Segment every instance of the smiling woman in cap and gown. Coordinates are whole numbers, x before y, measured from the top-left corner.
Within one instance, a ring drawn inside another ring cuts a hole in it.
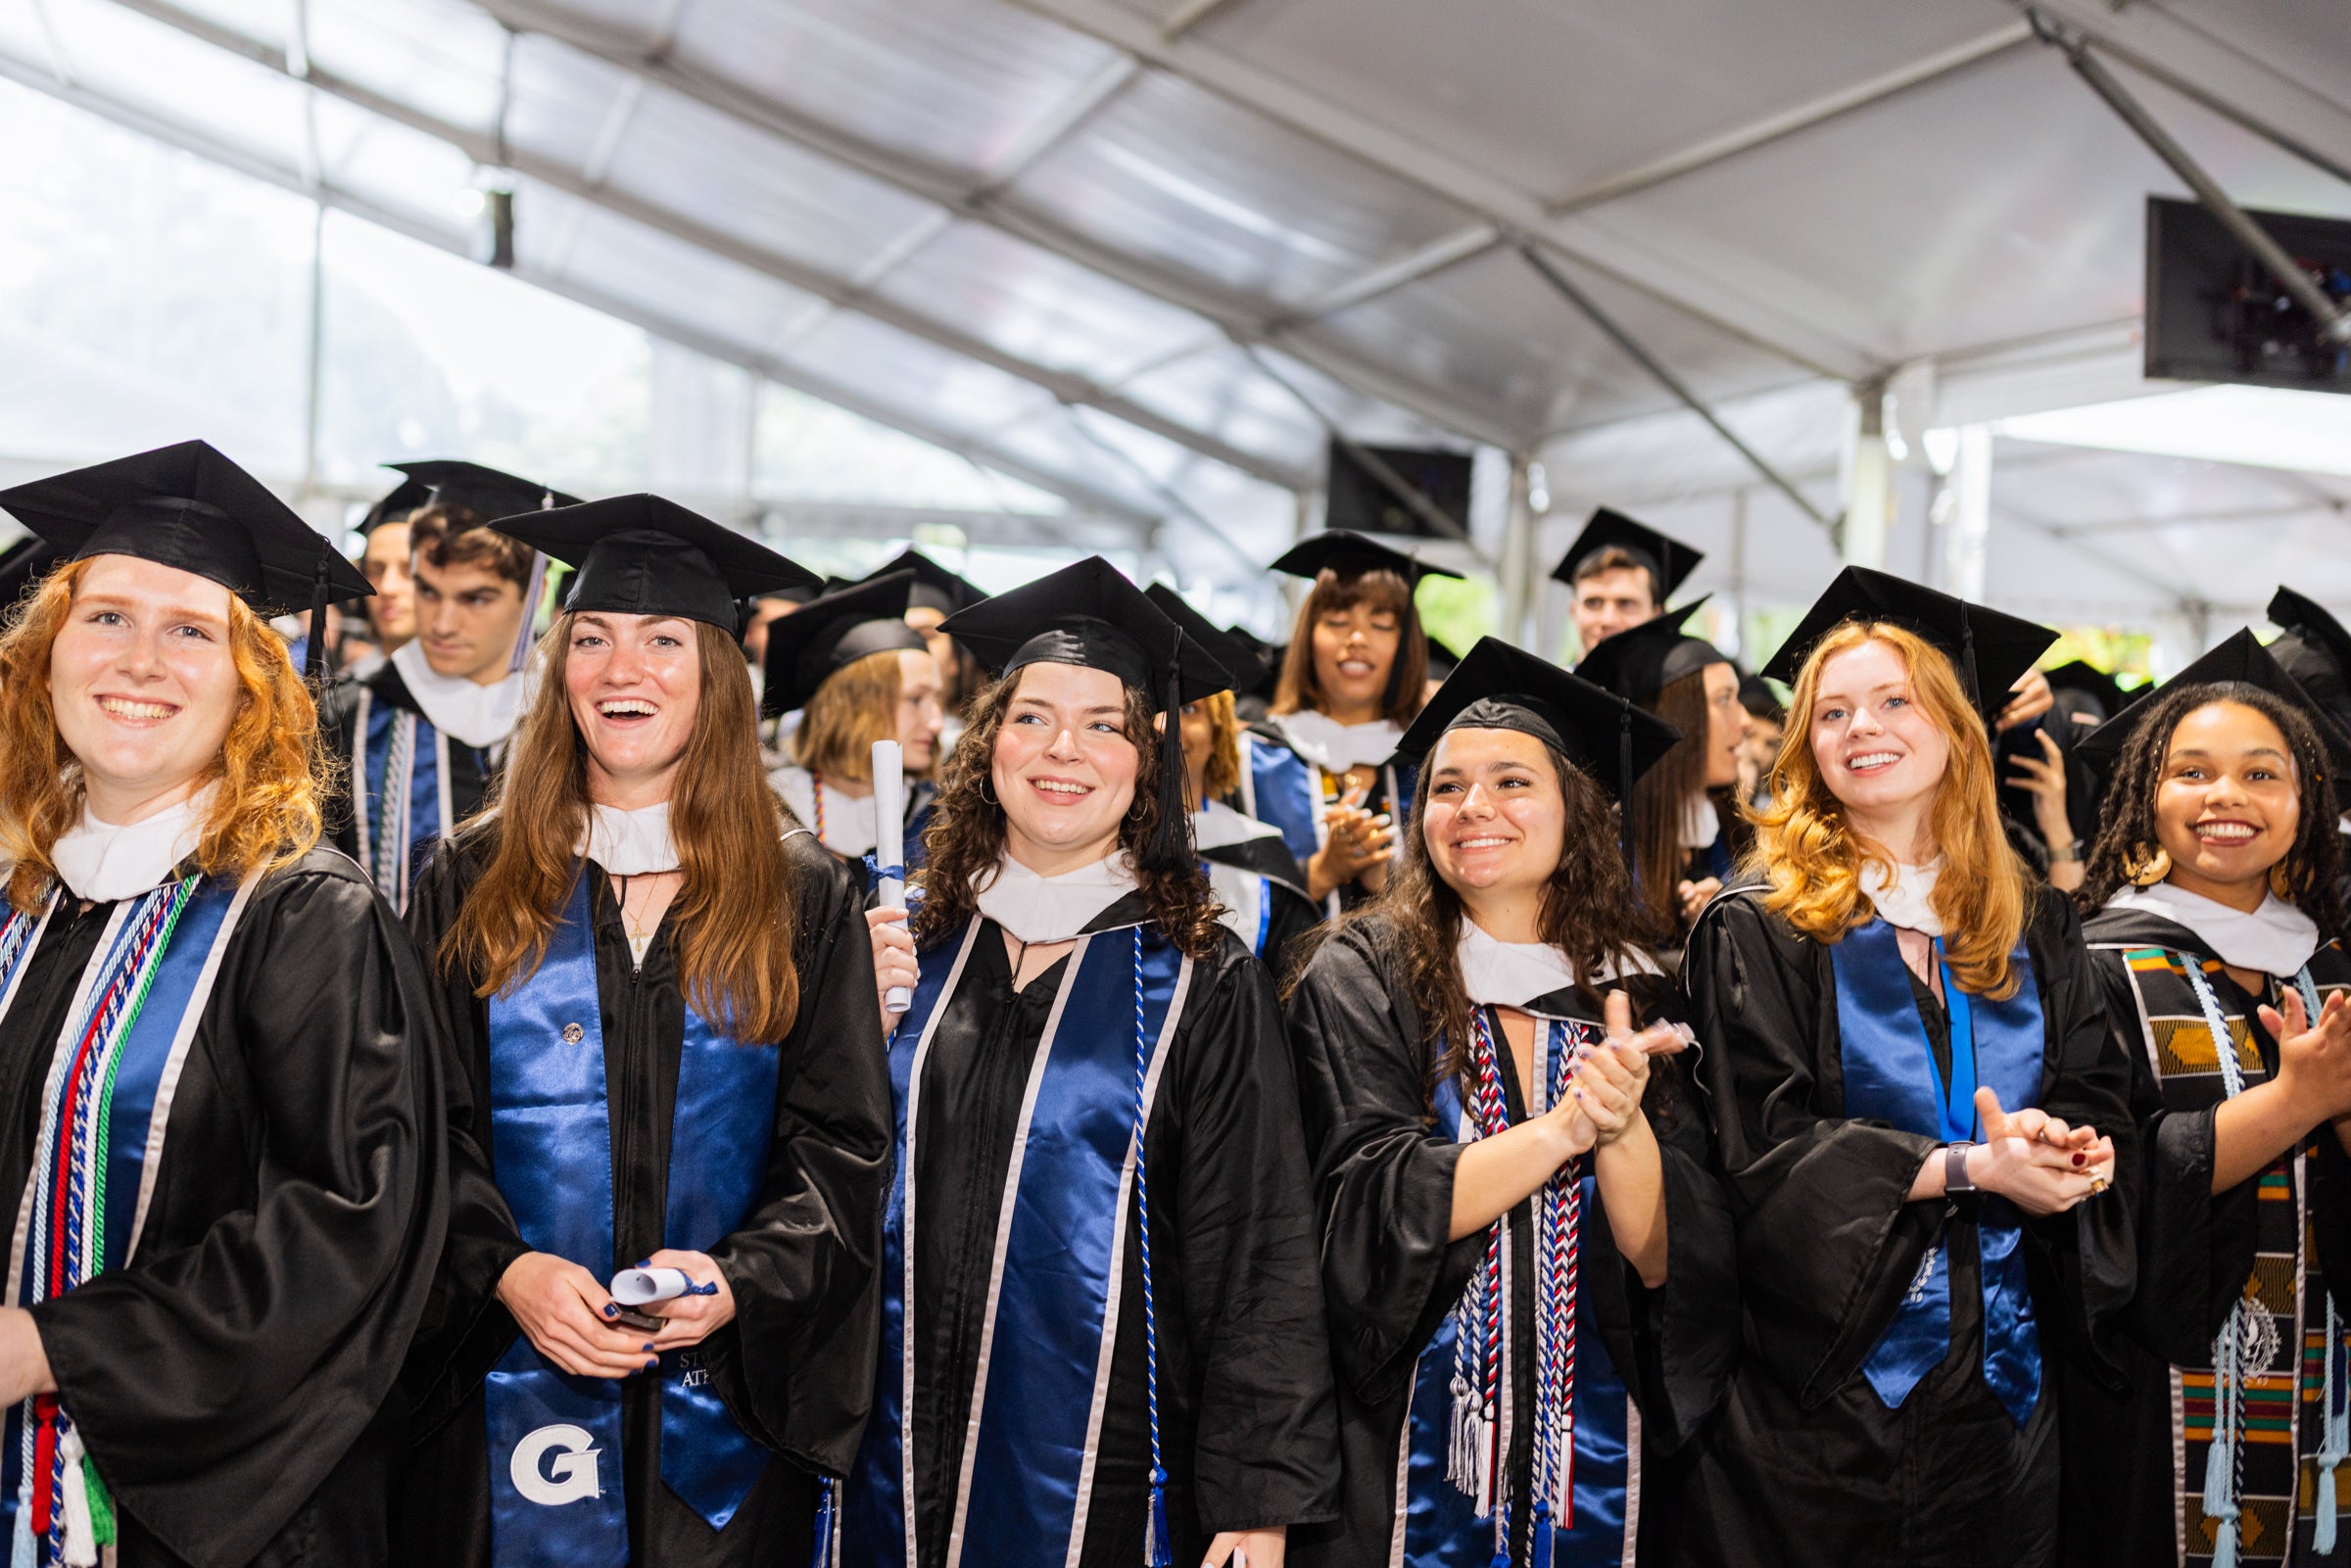
[[[2346,1375],[2347,1294],[2331,1282],[2351,1277],[2351,958],[2344,953],[2336,780],[2351,763],[2351,740],[2247,631],[2240,631],[2093,734],[2081,751],[2112,780],[2083,896],[2092,964],[2105,991],[2110,1028],[2131,1064],[2141,1149],[2137,1297],[2103,1361],[2067,1380],[2066,1559],[2084,1565],[2341,1563],[2351,1558],[2351,1535],[2338,1526],[2338,1470],[2351,1450],[2351,1376]]]
[[[1794,680],[1788,726],[1749,878],[1699,917],[1683,971],[1736,1225],[1745,1350],[1718,1421],[1699,1443],[1678,1559],[1699,1563],[2048,1564],[2057,1550],[2059,1367],[2129,1300],[2133,1282],[2129,1197],[2105,1191],[2131,1164],[2128,1064],[2107,1031],[2103,997],[2067,900],[2032,879],[1999,827],[1983,708],[2055,638],[2049,630],[1862,568],[1847,568],[1809,612],[1766,673]]]
[[[1730,1213],[1710,1166],[1705,1108],[1686,1072],[1646,1053],[1680,1051],[1679,999],[1647,955],[1613,827],[1612,800],[1675,742],[1672,729],[1600,688],[1489,638],[1475,647],[1402,740],[1421,766],[1419,794],[1389,891],[1325,942],[1291,994],[1288,1015],[1322,1212],[1322,1265],[1341,1398],[1346,1507],[1342,1524],[1299,1543],[1298,1561],[1340,1568],[1501,1563],[1612,1568],[1651,1556],[1673,1524],[1671,1497],[1650,1497],[1645,1462],[1684,1445],[1717,1400],[1737,1344]]]
[[[396,918],[350,861],[321,846],[312,699],[265,616],[364,594],[365,581],[266,489],[207,445],[190,442],[0,492],[0,502],[63,556],[0,635],[0,851],[9,868],[0,927],[0,1201],[18,1217],[0,1324],[0,1508],[19,1567],[105,1561],[130,1568],[386,1560],[388,1481],[403,1432],[393,1376],[425,1303],[446,1202],[443,1129],[427,978]]]
[[[631,496],[502,520],[502,530],[579,568],[544,646],[545,672],[491,810],[436,854],[409,912],[456,1055],[450,1097],[456,1200],[433,1309],[409,1361],[420,1442],[401,1496],[400,1560],[443,1568],[640,1568],[805,1562],[834,1516],[830,1485],[853,1455],[870,1397],[881,1207],[889,1171],[888,1105],[858,879],[787,819],[760,771],[748,674],[736,642],[738,600],[809,577],[758,543],[654,496]],[[680,1269],[692,1292],[646,1307],[651,1326],[625,1326],[606,1287],[619,1269]]]
[[[1404,728],[1418,711],[1425,693],[1426,641],[1414,601],[1415,589],[1426,576],[1459,576],[1343,529],[1311,536],[1274,561],[1271,568],[1313,584],[1298,609],[1268,720],[1246,734],[1236,804],[1244,814],[1277,827],[1307,876],[1310,893],[1334,917],[1383,886],[1397,827],[1413,795],[1412,767],[1395,754]]]
[[[829,850],[860,869],[880,840],[871,766],[872,745],[883,738],[899,742],[905,790],[900,828],[909,865],[920,865],[919,836],[928,815],[943,719],[941,676],[928,640],[905,620],[914,574],[899,571],[840,587],[769,628],[764,705],[770,715],[800,709],[801,720],[786,742],[793,761],[771,771],[769,779],[796,819]]]
[[[874,911],[878,982],[912,992],[888,1044],[901,1148],[888,1226],[883,1347],[874,1416],[849,1493],[842,1562],[854,1568],[1029,1568],[1035,1563],[1224,1565],[1239,1549],[1254,1568],[1279,1568],[1286,1529],[1332,1516],[1339,1472],[1313,1211],[1294,1085],[1270,974],[1216,919],[1187,835],[1177,710],[1230,679],[1115,569],[1094,557],[950,618],[944,628],[1003,677],[983,693],[943,780],[912,932]]]
[[[321,742],[340,765],[348,784],[328,816],[332,842],[367,870],[396,910],[405,910],[413,881],[438,840],[481,807],[517,718],[525,683],[517,678],[544,567],[533,551],[483,526],[494,517],[575,501],[573,498],[470,462],[437,460],[392,465],[428,488],[428,499],[400,526],[409,536],[413,637],[393,650],[380,668],[333,687],[321,704]]]

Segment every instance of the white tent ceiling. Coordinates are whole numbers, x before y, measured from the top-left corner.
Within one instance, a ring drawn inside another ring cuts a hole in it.
[[[1062,493],[1096,516],[1166,525],[1162,546],[1212,578],[1242,579],[1285,542],[1318,476],[1328,419],[1359,441],[1486,444],[1544,460],[1557,500],[1747,508],[1754,476],[1517,254],[1531,244],[1833,513],[1849,387],[1896,372],[1913,430],[2135,392],[2144,195],[2184,193],[2005,0],[14,0],[0,7],[0,73],[450,249],[475,243],[455,203],[490,164],[515,176],[519,275]],[[2051,0],[2042,8],[2111,43],[2120,72],[2241,202],[2351,216],[2351,188],[2206,106],[2228,104],[2351,166],[2351,32],[2324,0]],[[2120,454],[2025,457],[2001,482],[1993,597],[2051,597],[2118,547],[2146,570],[2100,592],[2128,613],[2201,594],[2209,551],[2334,543],[2342,484],[2305,485],[2309,511],[2280,511],[2282,479]],[[1760,497],[1740,583],[1805,597],[1828,546],[1792,506]]]

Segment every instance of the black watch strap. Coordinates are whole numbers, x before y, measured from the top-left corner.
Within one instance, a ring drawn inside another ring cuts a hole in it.
[[[1975,1194],[1978,1190],[1967,1173],[1967,1155],[1974,1145],[1967,1143],[1954,1143],[1946,1146],[1944,1152],[1944,1175],[1946,1196],[1954,1197]]]

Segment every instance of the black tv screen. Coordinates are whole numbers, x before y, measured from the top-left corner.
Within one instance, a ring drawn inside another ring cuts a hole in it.
[[[1456,532],[1439,531],[1393,493],[1335,440],[1329,444],[1325,524],[1326,528],[1425,538],[1462,538],[1468,529],[1472,463],[1471,455],[1440,450],[1374,447],[1365,448],[1456,525]]]
[[[2312,317],[2226,228],[2197,203],[2157,197],[2147,206],[2144,367],[2148,377],[2205,382],[2229,382],[2299,390],[2351,391],[2351,352],[2322,340]],[[2309,271],[2320,288],[2338,303],[2351,304],[2351,220],[2255,211],[2249,214]]]

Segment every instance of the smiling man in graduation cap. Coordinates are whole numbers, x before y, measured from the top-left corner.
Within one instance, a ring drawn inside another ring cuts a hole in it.
[[[494,517],[576,502],[573,498],[471,462],[437,460],[391,465],[427,490],[427,501],[408,517],[416,633],[370,675],[340,682],[321,705],[322,743],[346,770],[346,788],[327,824],[334,842],[367,871],[397,910],[405,909],[413,879],[440,838],[479,808],[512,731],[524,688],[519,680],[542,565],[534,550],[486,525]]]
[[[1581,654],[1588,655],[1604,639],[1661,615],[1673,594],[1703,559],[1703,553],[1619,512],[1604,506],[1596,511],[1550,575],[1571,588],[1570,611]]]
[[[20,1568],[105,1562],[127,1568],[388,1560],[385,1478],[406,1437],[386,1395],[422,1310],[443,1233],[445,1146],[429,980],[406,932],[355,866],[319,843],[312,697],[266,616],[365,594],[365,579],[259,482],[203,442],[189,442],[2,491],[0,502],[61,557],[0,640],[0,858],[11,870],[0,919],[0,1199],[18,1218],[0,1319],[0,1404],[7,1408],[0,1510]]]
[[[738,645],[740,600],[814,578],[761,543],[657,497],[638,495],[499,520],[501,530],[578,568],[547,643],[547,663],[489,810],[446,843],[419,882],[409,924],[436,967],[438,1009],[456,1050],[451,1101],[456,1195],[434,1315],[410,1358],[422,1441],[403,1489],[397,1561],[458,1568],[634,1563],[640,1568],[739,1568],[802,1560],[856,1445],[871,1383],[880,1215],[889,1165],[888,1082],[877,1039],[861,880],[789,821],[759,769],[750,682]],[[692,1286],[629,1318],[607,1289],[620,1269],[676,1269]]]
[[[1230,679],[1117,570],[1096,556],[951,617],[944,628],[1003,677],[977,699],[968,734],[948,761],[912,931],[876,911],[877,983],[912,991],[888,1044],[901,1139],[875,1415],[849,1492],[843,1564],[981,1568],[1224,1564],[1240,1551],[1254,1568],[1278,1568],[1288,1527],[1329,1516],[1339,1472],[1312,1209],[1288,1053],[1269,972],[1216,917],[1188,834],[1178,710]]]

